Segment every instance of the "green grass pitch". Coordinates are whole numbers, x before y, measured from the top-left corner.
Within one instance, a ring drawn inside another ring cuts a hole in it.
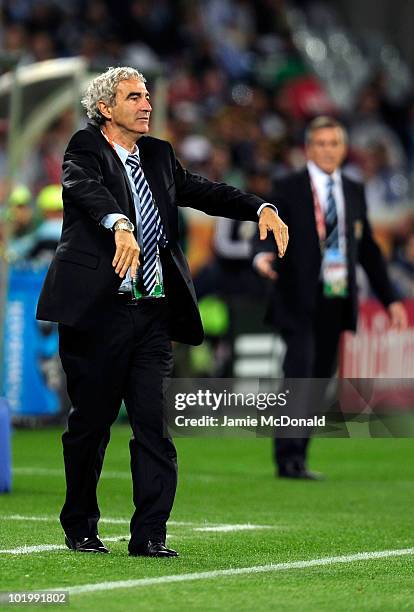
[[[168,543],[179,550],[179,559],[128,558],[127,553],[128,520],[132,512],[128,443],[129,427],[120,425],[113,428],[99,490],[102,519],[100,530],[101,539],[109,538],[110,555],[90,555],[77,553],[61,548],[24,554],[3,553],[23,546],[62,545],[63,539],[58,517],[64,494],[64,483],[59,430],[16,431],[13,436],[14,473],[13,493],[0,496],[0,591],[24,591],[141,579],[162,578],[159,582],[71,595],[68,610],[168,610],[317,611],[414,610],[414,554],[259,572],[249,569],[240,574],[221,574],[190,580],[183,575],[235,568],[244,568],[349,555],[365,552],[406,549],[414,547],[414,468],[412,439],[321,439],[312,441],[311,467],[325,473],[328,478],[323,482],[298,482],[275,479],[273,470],[270,439],[177,439],[180,471],[178,490],[170,527]],[[161,577],[183,576],[181,581],[168,582]],[[40,606],[26,606],[22,609],[37,610]]]

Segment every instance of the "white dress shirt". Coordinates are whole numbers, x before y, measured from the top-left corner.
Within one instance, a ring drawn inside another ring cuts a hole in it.
[[[127,174],[132,192],[133,196],[137,228],[137,241],[140,248],[142,251],[142,228],[140,210],[140,200],[136,188],[135,182],[132,176],[132,170],[130,166],[125,163],[129,155],[136,155],[139,159],[139,150],[137,145],[132,153],[117,143],[113,143],[115,150],[123,164]],[[108,229],[111,229],[116,221],[123,218],[129,218],[124,215],[117,213],[112,213],[104,216],[100,223]],[[131,282],[130,269],[128,269],[119,289],[121,291],[129,291],[131,288]],[[161,266],[161,261],[157,265]]]
[[[328,180],[331,176],[334,182],[333,189],[333,193],[336,205],[338,223],[339,245],[341,251],[344,255],[346,251],[345,228],[345,201],[343,192],[342,179],[339,168],[330,175],[321,170],[313,161],[308,161],[307,166],[311,181],[317,195],[323,213],[325,216],[328,205]]]

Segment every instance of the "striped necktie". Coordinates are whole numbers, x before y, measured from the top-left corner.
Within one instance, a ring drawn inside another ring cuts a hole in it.
[[[140,203],[140,213],[142,230],[143,270],[143,282],[146,290],[149,295],[157,283],[157,246],[165,247],[167,242],[164,230],[158,209],[155,204],[151,191],[142,169],[138,155],[129,155],[125,163],[131,168],[131,172],[136,188]]]
[[[325,216],[326,234],[325,244],[327,249],[334,248],[339,248],[339,240],[338,223],[336,203],[334,195],[334,179],[330,176],[327,181],[327,207]]]

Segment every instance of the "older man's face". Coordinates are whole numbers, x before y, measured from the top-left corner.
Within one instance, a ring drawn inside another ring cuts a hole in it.
[[[135,133],[138,137],[145,134],[149,131],[149,121],[152,108],[149,99],[149,94],[144,83],[138,80],[132,79],[121,81],[118,86],[116,94],[116,103],[111,109],[111,118],[113,125],[123,130]]]
[[[315,130],[311,135],[311,140],[306,147],[306,154],[308,159],[312,161],[324,171],[329,174],[333,173],[343,162],[347,152],[347,148],[342,129],[338,127],[327,127]]]

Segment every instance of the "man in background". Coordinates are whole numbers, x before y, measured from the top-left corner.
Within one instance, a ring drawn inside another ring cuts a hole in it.
[[[328,117],[318,117],[309,124],[306,134],[307,167],[301,171],[290,175],[275,184],[280,214],[289,226],[291,237],[286,257],[282,260],[277,260],[273,245],[256,242],[254,266],[261,275],[273,281],[266,319],[282,336],[286,344],[286,352],[283,366],[285,378],[330,378],[336,370],[340,333],[345,330],[356,330],[358,310],[356,267],[358,263],[362,265],[374,291],[388,312],[392,327],[402,329],[408,325],[404,306],[398,301],[389,279],[385,262],[373,238],[368,220],[363,185],[350,180],[341,173],[341,165],[347,155],[347,137],[344,127],[335,119]],[[274,457],[279,477],[306,479],[318,479],[320,475],[307,469],[308,434],[300,438],[275,438]]]

